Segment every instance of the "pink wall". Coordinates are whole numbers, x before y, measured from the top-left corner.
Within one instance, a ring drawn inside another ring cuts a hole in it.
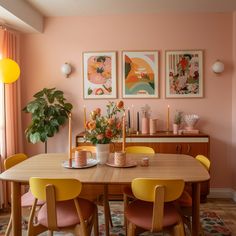
[[[232,30],[233,19],[232,14],[209,14],[205,13],[199,14],[167,13],[169,14],[102,16],[54,18],[46,19],[45,30],[44,34],[23,35],[21,44],[22,82],[22,107],[31,99],[33,94],[44,87],[56,87],[63,90],[67,98],[74,105],[73,120],[73,136],[82,130],[82,112],[84,103],[90,109],[98,106],[105,107],[106,100],[83,100],[82,89],[82,51],[90,51],[113,50],[118,51],[118,75],[119,99],[121,95],[121,81],[120,60],[122,50],[160,50],[160,99],[126,99],[125,103],[127,107],[133,104],[137,110],[147,102],[152,108],[154,117],[159,118],[159,129],[163,129],[168,103],[171,107],[171,113],[172,117],[175,109],[180,109],[187,113],[196,113],[201,117],[198,126],[201,131],[211,135],[211,151],[212,169],[211,173],[212,179],[211,183],[212,187],[231,187],[230,156],[231,152],[232,122]],[[165,73],[164,52],[169,49],[204,49],[204,78],[205,96],[201,99],[164,99],[164,83]],[[67,152],[67,125],[54,137],[49,142],[49,152]],[[211,72],[211,65],[217,58],[225,62],[225,71],[220,77]],[[60,67],[65,62],[70,62],[76,69],[69,79],[64,79],[60,72]],[[26,153],[33,154],[44,151],[42,144],[33,145],[25,142]],[[25,128],[29,122],[29,116],[23,114],[23,127]]]
[[[236,132],[236,91],[236,71],[234,70],[232,78],[232,153],[231,157],[232,169],[233,189],[236,190],[236,177],[234,173],[236,173]],[[236,62],[236,12],[234,12],[233,17],[233,63],[235,66]]]
[[[0,30],[0,58],[2,58],[2,54],[1,49],[3,41],[3,30]]]

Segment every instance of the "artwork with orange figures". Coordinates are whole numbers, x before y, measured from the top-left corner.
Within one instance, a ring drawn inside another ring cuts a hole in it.
[[[159,80],[158,75],[158,51],[123,51],[122,57],[123,61],[122,60],[123,70],[123,98],[159,98],[158,90],[159,92],[158,83]]]
[[[95,98],[93,99],[102,98],[116,98],[116,52],[83,52],[83,64],[84,94],[84,98]]]

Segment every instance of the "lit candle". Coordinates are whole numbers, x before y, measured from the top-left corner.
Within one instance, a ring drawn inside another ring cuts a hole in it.
[[[84,112],[84,127],[86,130],[86,106],[84,104],[83,108]]]
[[[69,151],[68,149],[69,155],[69,165],[71,168],[72,164],[72,126],[71,117],[71,113],[69,113]]]
[[[131,131],[134,131],[134,107],[133,103],[131,107],[132,111],[132,112],[131,116],[132,114],[131,119],[132,117],[131,122]]]
[[[130,109],[128,107],[128,129],[132,128],[131,127],[130,120]]]
[[[170,112],[170,107],[168,104],[167,115],[167,131],[169,131],[169,126]]]
[[[122,139],[123,137],[122,144],[122,151],[125,152],[125,144],[126,134],[125,119],[125,113],[124,113],[122,121]]]

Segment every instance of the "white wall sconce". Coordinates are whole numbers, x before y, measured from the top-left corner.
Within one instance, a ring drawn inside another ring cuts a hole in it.
[[[219,60],[217,60],[213,63],[212,68],[213,72],[217,74],[219,74],[223,72],[224,70],[224,64]]]
[[[72,69],[72,68],[70,64],[66,62],[66,63],[63,64],[61,68],[61,71],[65,76],[67,79],[71,73]]]

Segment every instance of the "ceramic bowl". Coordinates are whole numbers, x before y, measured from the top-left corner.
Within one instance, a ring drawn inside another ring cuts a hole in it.
[[[184,120],[187,125],[186,129],[190,129],[189,130],[193,129],[199,119],[199,116],[195,114],[188,114],[184,116]]]

